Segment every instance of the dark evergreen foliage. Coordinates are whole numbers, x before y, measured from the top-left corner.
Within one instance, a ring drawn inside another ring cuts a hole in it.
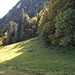
[[[74,13],[74,12],[69,15],[68,14],[69,13],[64,14],[64,17],[66,17],[66,19],[65,19],[62,17],[62,21],[59,17],[57,23],[56,21],[56,16],[57,16],[62,12],[64,12],[69,8],[73,10],[75,10],[75,0],[53,0],[51,4],[50,2],[50,5],[47,7],[46,8],[41,14],[41,17],[39,23],[39,27],[38,31],[41,36],[45,38],[43,39],[47,42],[49,42],[54,45],[59,45],[58,42],[59,44],[59,39],[61,39],[60,35],[61,37],[61,34],[63,38],[66,37],[66,39],[67,39],[66,35],[68,35],[68,34],[64,35],[63,33],[59,33],[59,38],[56,37],[56,33],[57,29],[60,30],[59,26],[60,27],[61,26],[60,21],[63,25],[73,28],[74,28],[75,24],[74,22],[74,18],[73,17],[75,16]],[[62,40],[62,43],[64,41],[64,43],[65,44],[61,45],[66,47],[68,45],[70,48],[70,45],[74,47],[75,45],[74,40],[70,40],[70,42]],[[73,29],[69,29],[69,32],[74,34],[73,35],[74,38],[75,34],[75,33],[72,32],[75,30]],[[54,26],[58,23],[59,27],[58,25],[58,28]],[[63,22],[63,21],[64,20],[65,20],[65,25]],[[68,29],[66,28],[64,29],[67,30],[68,33]],[[67,18],[66,15],[67,15],[69,16]],[[73,19],[72,21],[71,18],[73,18]],[[71,12],[71,10],[68,11]],[[69,24],[67,23],[70,22]],[[67,42],[67,44],[65,43]],[[66,20],[67,19],[67,22]]]
[[[21,0],[13,9],[9,11],[9,14],[4,17],[4,18],[0,20],[0,25],[1,23],[0,28],[1,28],[0,33],[0,43],[2,43],[2,40],[4,45],[7,44],[15,43],[21,41],[29,39],[33,37],[37,36],[37,34],[38,34],[44,38],[44,41],[53,45],[58,45],[66,47],[71,47],[72,49],[75,45],[75,0],[46,0],[48,1],[44,0],[39,0],[41,1],[35,0]],[[49,5],[46,5],[47,3]],[[46,4],[44,4],[45,2]],[[41,10],[42,9],[44,10]],[[10,14],[12,15],[9,15]]]
[[[25,40],[30,39],[32,37],[37,36],[37,30],[38,24],[37,26],[38,22],[38,16],[37,16],[41,9],[42,10],[44,7],[45,2],[46,4],[46,0],[39,0],[41,1],[37,0],[20,0],[6,15],[1,19],[0,20],[0,35],[1,41],[0,41],[1,43],[3,39],[3,44],[6,45],[6,44],[10,44]],[[7,33],[7,36],[5,36],[5,33]]]

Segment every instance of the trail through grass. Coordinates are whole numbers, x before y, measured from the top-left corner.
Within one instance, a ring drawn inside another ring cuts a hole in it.
[[[0,75],[75,75],[75,53],[73,52],[69,52],[63,53],[62,50],[56,50],[56,48],[53,48],[49,49],[42,41],[39,37],[37,37],[29,40],[14,44],[0,47]]]

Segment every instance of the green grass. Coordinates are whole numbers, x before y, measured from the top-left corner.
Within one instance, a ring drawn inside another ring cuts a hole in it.
[[[0,75],[75,75],[75,52],[73,51],[67,51],[64,53],[63,54],[64,49],[63,47],[61,51],[61,48],[52,47],[52,46],[49,48],[45,45],[39,37],[37,37],[29,40],[14,44],[5,46],[1,46],[0,49]],[[29,50],[28,52],[29,49],[34,50],[30,52]]]

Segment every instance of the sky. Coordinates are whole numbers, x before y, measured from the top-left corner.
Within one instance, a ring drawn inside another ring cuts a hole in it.
[[[7,14],[10,9],[12,9],[13,6],[16,5],[17,2],[21,0],[0,0],[0,18],[1,18]]]

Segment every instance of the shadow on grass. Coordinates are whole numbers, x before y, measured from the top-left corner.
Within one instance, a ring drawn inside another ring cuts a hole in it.
[[[18,56],[10,60],[8,60],[2,63],[0,63],[0,75],[14,75],[12,74],[17,75],[51,75],[49,74],[44,74],[48,72],[54,72],[52,73],[56,72],[56,73],[55,75],[59,75],[57,74],[58,71],[59,73],[59,70],[61,74],[58,74],[60,75],[64,75],[64,72],[63,74],[62,71],[68,70],[69,72],[69,69],[74,72],[75,68],[74,65],[75,67],[74,61],[75,63],[75,55],[67,54],[61,54],[55,53],[51,54],[50,52],[52,51],[48,50],[48,51],[44,49],[47,49],[45,45],[44,47],[44,43],[38,38],[34,38],[32,39],[18,43],[13,46],[14,47],[9,50],[10,51],[17,48],[18,49],[20,49],[14,53],[23,53]],[[32,49],[35,51],[31,52],[27,51],[30,49]],[[70,74],[65,74],[66,75],[72,75]],[[72,66],[70,66],[71,64],[72,62]],[[50,74],[53,75],[55,74]],[[42,54],[41,52],[42,50]]]
[[[36,38],[38,39],[33,38],[35,39],[32,39],[18,43],[12,48],[8,51],[10,51],[17,48],[18,49],[20,49],[15,53],[22,53],[22,54],[10,60],[8,60],[2,63],[0,63],[0,75],[14,75],[12,74],[17,75],[29,75],[26,73],[30,73],[28,74],[33,75],[34,72],[36,75],[40,74],[38,75],[45,75],[41,73],[36,73],[38,72],[37,68],[36,70],[35,67],[33,63],[33,61],[36,62],[35,58],[36,60],[35,54],[37,50],[37,48],[40,49],[43,48],[43,46],[40,48],[40,45],[42,45],[42,42],[40,41],[41,42],[37,41],[41,39]],[[36,51],[32,52],[28,52],[29,49],[33,49]],[[33,74],[30,74],[31,73]]]

